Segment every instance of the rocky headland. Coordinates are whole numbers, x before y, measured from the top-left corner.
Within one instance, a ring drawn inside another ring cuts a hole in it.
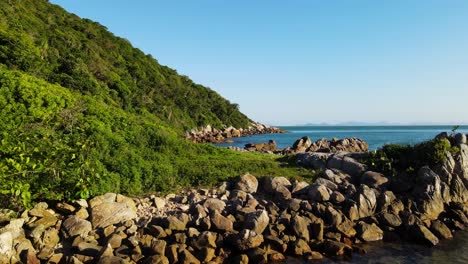
[[[208,125],[199,129],[197,128],[187,131],[185,137],[186,139],[195,143],[220,143],[224,142],[229,141],[230,138],[242,137],[254,135],[265,134],[284,133],[284,131],[279,128],[265,125],[258,123],[252,123],[249,127],[245,128],[235,128],[231,126],[226,128],[218,129]]]
[[[411,180],[393,177],[371,170],[365,163],[367,152],[345,152],[333,145],[309,143],[304,139],[293,148],[304,150],[294,156],[298,165],[319,171],[318,176],[312,183],[280,177],[270,178],[257,178],[247,173],[211,189],[195,189],[173,194],[136,198],[110,193],[87,200],[81,200],[71,203],[40,203],[30,210],[18,213],[4,209],[0,215],[0,263],[284,263],[288,257],[300,258],[305,261],[315,261],[325,258],[351,258],[353,253],[365,253],[360,244],[379,240],[392,241],[407,241],[433,246],[438,244],[441,239],[450,239],[456,230],[464,229],[468,224],[468,148],[465,135],[458,134],[453,136],[443,135],[439,136],[453,147],[457,147],[457,153],[446,152],[444,161],[434,166],[423,166],[418,169]],[[328,146],[325,152],[317,152],[313,150],[323,150],[324,145]],[[338,152],[327,151],[334,147]],[[357,151],[366,146],[361,144]]]

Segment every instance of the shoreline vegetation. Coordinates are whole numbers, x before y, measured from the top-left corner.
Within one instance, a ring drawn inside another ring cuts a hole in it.
[[[29,210],[18,212],[3,209],[0,215],[0,262],[92,263],[283,263],[289,257],[313,262],[324,258],[351,259],[353,254],[365,254],[362,243],[382,240],[394,242],[404,241],[431,246],[437,245],[441,239],[450,239],[456,230],[464,230],[468,224],[468,148],[465,135],[442,133],[432,140],[413,146],[387,145],[374,152],[348,152],[340,150],[317,152],[313,142],[302,137],[291,147],[295,152],[284,157],[289,163],[314,171],[316,179],[308,181],[283,177],[256,177],[250,173],[219,183],[216,188],[191,188],[165,195],[150,195],[133,198],[110,192],[87,200],[40,202]],[[351,142],[345,139],[326,142]]]
[[[239,111],[239,105],[230,102],[211,89],[196,83],[132,46],[129,41],[114,35],[97,22],[81,18],[45,0],[12,0],[0,2],[0,263],[250,263],[281,262],[289,255],[308,261],[329,257],[345,258],[361,250],[359,243],[377,240],[407,240],[432,245],[467,226],[468,147],[465,134],[441,134],[432,140],[412,146],[388,145],[375,152],[368,152],[367,143],[357,138],[311,141],[307,138],[300,139],[290,148],[279,150],[274,142],[248,145],[239,152],[205,143],[259,133],[282,133],[279,129],[255,123]],[[195,126],[203,129],[185,132]]]

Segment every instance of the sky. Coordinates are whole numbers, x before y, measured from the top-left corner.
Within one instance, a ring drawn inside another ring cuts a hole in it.
[[[468,0],[298,0],[235,0],[164,0],[50,0],[76,15],[99,22],[116,35],[127,39],[136,47],[152,55],[161,63],[216,91],[232,102],[240,105],[240,110],[254,120],[273,125],[298,125],[307,123],[382,122],[409,124],[468,124]]]

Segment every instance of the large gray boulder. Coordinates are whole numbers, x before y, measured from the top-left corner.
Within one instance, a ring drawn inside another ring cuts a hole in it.
[[[331,192],[325,185],[321,184],[313,184],[309,189],[308,195],[309,199],[318,202],[324,202],[330,200],[330,194]]]
[[[338,152],[335,154],[328,160],[327,167],[331,169],[337,169],[342,171],[350,175],[356,179],[357,179],[367,170],[367,166],[361,163],[350,157],[346,156],[346,153]]]
[[[249,193],[254,193],[257,191],[258,185],[258,181],[255,176],[254,176],[250,174],[243,174],[242,176],[241,174],[236,184],[236,189],[239,190]]]
[[[372,188],[379,188],[383,187],[387,184],[388,180],[389,179],[382,174],[377,172],[370,171],[368,171],[364,173],[361,178],[360,181],[361,184],[364,184]]]
[[[420,211],[424,214],[431,220],[437,219],[440,214],[444,211],[444,201],[442,193],[442,184],[440,177],[436,174],[427,166],[421,168],[418,172],[418,179],[412,194],[417,199],[417,203]]]
[[[245,224],[245,228],[253,231],[258,234],[262,234],[268,225],[270,220],[268,214],[269,213],[265,210],[257,210],[256,212],[248,213],[246,219]]]
[[[301,153],[297,155],[296,163],[301,166],[308,167],[310,167],[314,169],[325,170],[326,168],[328,158],[333,154],[326,153],[312,152],[307,152],[305,153]]]
[[[92,230],[92,226],[90,222],[86,220],[84,220],[76,216],[70,216],[62,223],[62,227],[61,229],[64,233],[65,237],[73,237],[79,235],[86,235]]]
[[[102,228],[125,221],[135,219],[137,216],[135,209],[131,206],[124,202],[104,202],[94,206],[91,210],[91,221],[94,228]]]
[[[377,205],[377,200],[375,191],[371,188],[365,185],[360,185],[360,186],[357,193],[357,206],[360,218],[364,218],[370,216],[371,216],[375,213]]]

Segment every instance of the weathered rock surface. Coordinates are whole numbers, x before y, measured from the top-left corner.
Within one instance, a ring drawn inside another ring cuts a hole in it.
[[[125,202],[103,202],[91,208],[91,221],[94,228],[101,228],[129,220],[136,219],[137,215],[135,210]]]

